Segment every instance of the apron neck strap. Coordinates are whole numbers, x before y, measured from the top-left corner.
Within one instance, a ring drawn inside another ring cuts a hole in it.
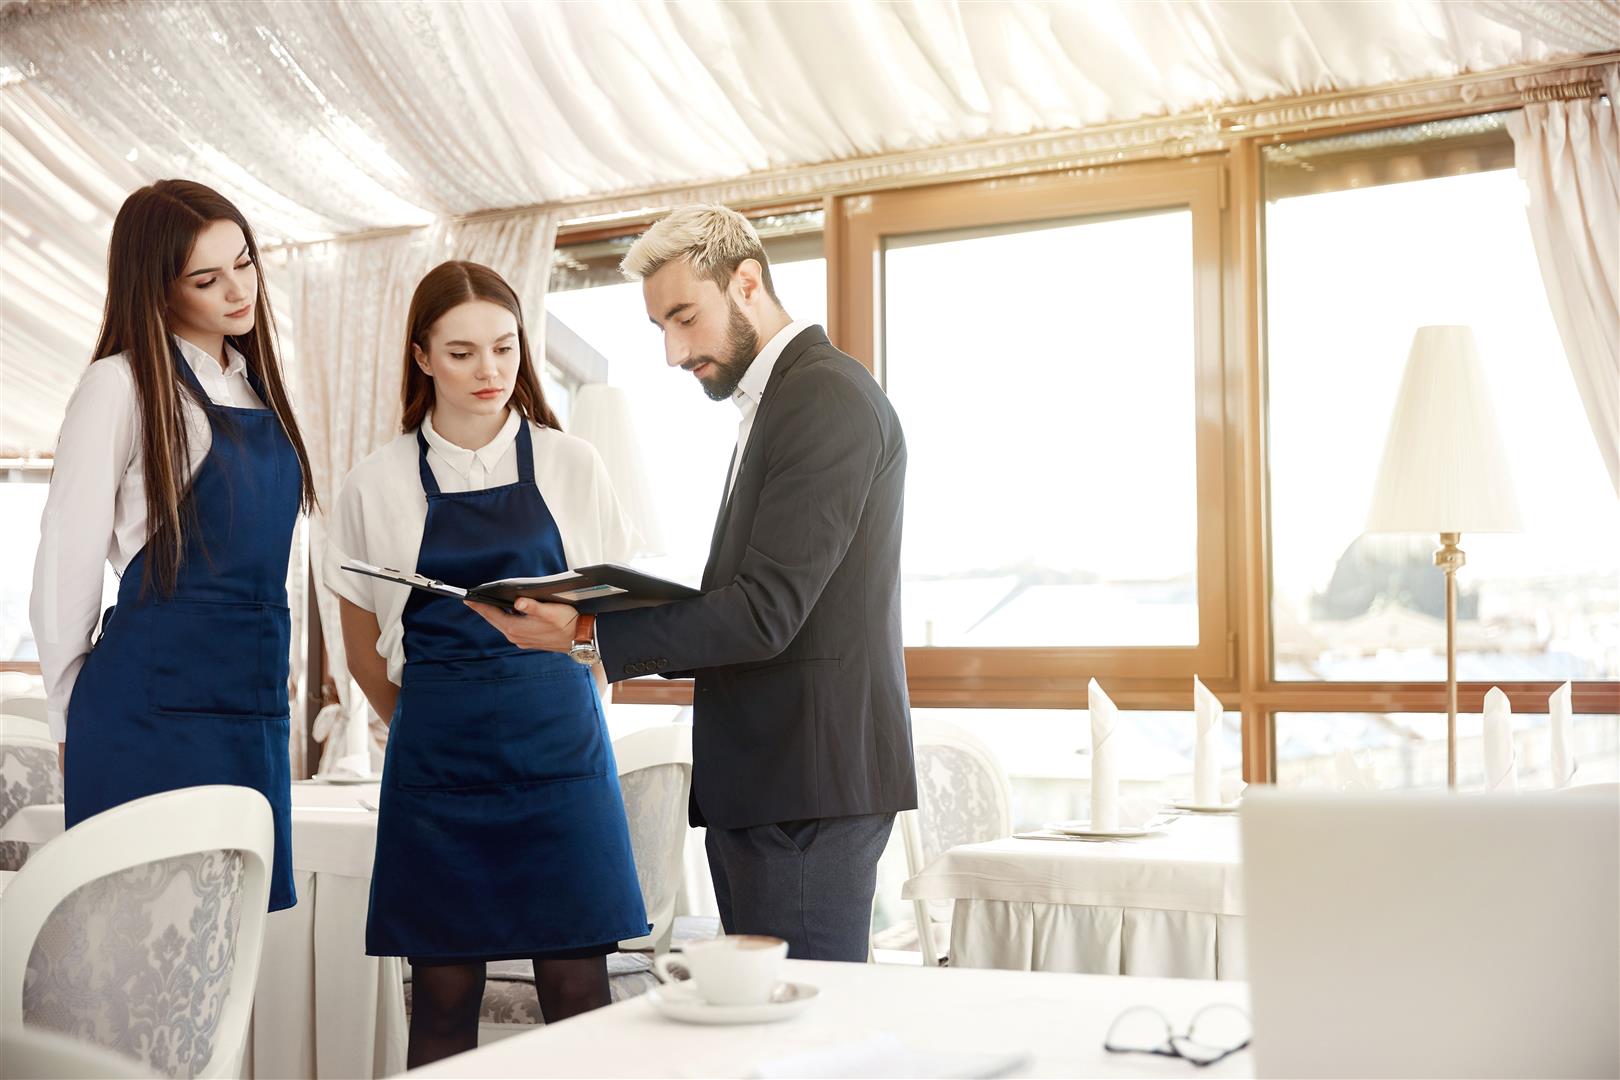
[[[517,470],[519,483],[534,485],[534,462],[529,422],[520,415],[518,432],[516,438]],[[423,427],[419,426],[416,433],[419,447],[419,472],[424,491],[428,496],[440,495],[440,489],[428,461],[429,446],[424,434]]]
[[[534,472],[534,459],[529,421],[519,413],[519,429],[516,440],[518,481],[528,485],[533,485],[535,481]]]
[[[422,426],[417,429],[417,441],[419,445],[419,471],[424,493],[429,496],[436,496],[440,494],[440,490],[428,461],[428,452],[429,448]]]
[[[169,344],[172,361],[175,368],[184,382],[188,384],[200,397],[205,404],[212,402],[175,338],[171,335],[169,339]]]

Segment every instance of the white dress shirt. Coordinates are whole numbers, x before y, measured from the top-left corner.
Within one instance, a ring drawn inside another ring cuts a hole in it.
[[[773,336],[747,369],[731,397],[740,414],[738,438],[727,482],[727,495],[728,499],[744,454],[755,416],[777,361],[786,347],[795,337],[814,324],[804,321],[796,321],[789,324]]]
[[[389,679],[399,685],[406,657],[402,619],[410,588],[341,570],[344,561],[355,559],[375,565],[415,571],[428,509],[420,478],[418,444],[414,430],[395,439],[362,461],[349,475],[329,517],[320,573],[322,580],[340,596],[377,616],[380,632],[376,651],[386,659]],[[570,567],[628,561],[635,553],[632,528],[616,498],[606,468],[591,443],[552,429],[531,424],[535,483],[561,533],[564,555]],[[516,439],[520,417],[514,410],[498,435],[481,449],[468,450],[447,441],[424,420],[429,465],[442,493],[461,493],[518,482]],[[450,580],[466,588],[483,582]],[[541,574],[543,568],[536,567],[524,573]]]
[[[41,522],[41,539],[35,562],[29,612],[47,694],[47,717],[54,739],[66,739],[67,706],[101,614],[103,567],[108,562],[119,575],[148,542],[147,513],[139,414],[134,379],[127,353],[91,362],[69,402],[57,443],[51,483]],[[264,408],[246,378],[246,359],[227,344],[225,365],[191,342],[173,337],[211,402],[229,407]],[[183,406],[190,437],[190,477],[211,449],[211,430],[204,411],[184,397]]]

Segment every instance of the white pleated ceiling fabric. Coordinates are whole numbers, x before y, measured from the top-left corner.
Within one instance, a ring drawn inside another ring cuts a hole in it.
[[[110,219],[127,190],[156,178],[181,175],[213,185],[239,204],[266,243],[293,242],[504,208],[742,176],[765,170],[1264,100],[1488,70],[1620,46],[1620,2],[1512,3],[1387,0],[1368,2],[1109,0],[730,3],[712,0],[491,3],[225,0],[149,0],[139,3],[11,4],[0,11],[0,454],[49,449],[66,399],[93,345]]]

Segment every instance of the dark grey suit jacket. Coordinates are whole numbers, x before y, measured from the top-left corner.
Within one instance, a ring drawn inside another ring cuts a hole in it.
[[[733,828],[804,819],[900,811],[917,805],[901,628],[900,551],[906,450],[900,423],[886,396],[864,366],[832,346],[817,325],[798,334],[780,355],[761,400],[730,497],[720,511],[702,584],[704,596],[663,606],[601,615],[597,624],[599,645],[610,681],[650,674],[695,678],[692,824]]]

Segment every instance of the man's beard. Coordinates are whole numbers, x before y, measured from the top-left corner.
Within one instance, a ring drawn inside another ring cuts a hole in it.
[[[707,396],[716,401],[726,400],[734,394],[742,378],[759,352],[758,333],[728,295],[729,316],[724,346],[726,353],[725,359],[710,355],[693,358],[683,365],[688,371],[707,363],[712,365],[717,373],[699,380]]]

